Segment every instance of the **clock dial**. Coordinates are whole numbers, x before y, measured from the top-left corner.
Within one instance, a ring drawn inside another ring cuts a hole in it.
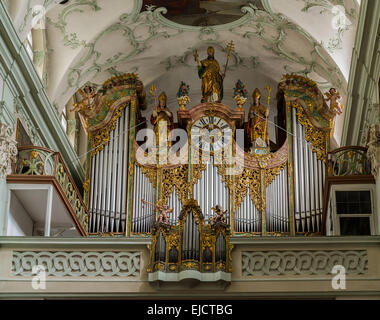
[[[205,151],[216,151],[224,149],[226,145],[230,143],[232,139],[232,131],[228,123],[224,120],[218,117],[214,116],[206,116],[197,120],[193,125],[191,131],[191,136],[193,144],[199,148]]]

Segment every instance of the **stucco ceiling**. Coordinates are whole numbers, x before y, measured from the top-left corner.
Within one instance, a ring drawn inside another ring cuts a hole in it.
[[[39,5],[45,7],[48,51],[47,92],[52,101],[61,109],[77,89],[88,83],[100,84],[113,75],[126,72],[136,72],[147,88],[154,83],[158,89],[166,91],[173,109],[177,108],[175,97],[181,79],[190,85],[190,97],[194,105],[200,101],[200,85],[192,52],[197,49],[201,58],[205,57],[206,46],[213,45],[216,50],[215,57],[223,67],[226,61],[225,46],[230,40],[234,40],[236,51],[231,58],[224,83],[225,93],[224,103],[234,106],[233,87],[239,78],[251,93],[256,86],[262,90],[268,83],[274,91],[283,74],[294,72],[308,76],[319,84],[322,91],[332,86],[338,88],[345,99],[359,12],[358,0],[260,0],[252,0],[250,4],[243,5],[247,1],[217,0],[226,6],[235,5],[231,12],[236,14],[236,5],[242,2],[241,16],[228,23],[214,26],[194,26],[179,24],[179,20],[170,16],[166,17],[167,9],[160,7],[150,6],[143,8],[143,0],[71,0],[63,5],[53,0],[11,0],[9,10],[22,40],[26,38],[34,19],[33,8]],[[336,135],[339,139],[342,116],[337,122]]]

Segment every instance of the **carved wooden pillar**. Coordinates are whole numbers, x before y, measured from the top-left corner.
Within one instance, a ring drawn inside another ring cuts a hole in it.
[[[8,126],[0,122],[0,200],[0,236],[5,236],[7,231],[6,227],[8,204],[9,199],[7,189],[6,176],[12,173],[12,164],[16,161],[17,151],[16,142],[13,138],[13,134],[12,129]]]

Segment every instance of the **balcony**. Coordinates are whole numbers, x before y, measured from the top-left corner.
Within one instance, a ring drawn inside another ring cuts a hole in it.
[[[79,238],[75,239],[51,238],[6,238],[0,238],[0,257],[2,264],[0,271],[0,296],[13,297],[64,297],[89,298],[98,296],[114,298],[148,298],[186,298],[193,297],[232,298],[263,297],[316,298],[363,297],[380,296],[380,270],[377,265],[380,258],[380,237],[296,237],[282,238],[264,237],[253,240],[246,238],[231,238],[231,242],[234,246],[232,253],[232,273],[230,282],[203,282],[194,280],[177,283],[160,282],[150,283],[147,268],[150,262],[148,246],[152,241],[147,238]],[[345,288],[333,289],[333,270],[335,266],[342,266],[345,273]],[[32,285],[37,273],[32,271],[38,267],[45,272],[46,289],[35,290]]]
[[[62,158],[59,153],[46,148],[34,146],[19,147],[18,158],[11,175],[7,176],[8,191],[8,217],[5,229],[5,235],[28,236],[34,235],[55,236],[88,236],[88,212],[81,195]]]

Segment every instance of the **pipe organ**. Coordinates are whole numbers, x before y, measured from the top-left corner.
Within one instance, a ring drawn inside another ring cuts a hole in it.
[[[135,166],[134,177],[134,182],[133,205],[135,214],[132,217],[132,233],[149,233],[156,220],[156,214],[153,207],[150,205],[144,205],[143,202],[144,200],[150,203],[154,203],[156,199],[156,190],[153,186],[149,180],[142,172],[140,167]]]
[[[312,233],[320,232],[322,224],[323,195],[325,176],[325,163],[317,158],[317,153],[313,152],[311,143],[307,142],[305,134],[305,127],[299,121],[297,117],[297,110],[293,108],[293,131],[294,159],[295,202],[295,210],[296,232],[303,233],[307,232]]]
[[[210,157],[210,161],[205,164],[205,169],[202,173],[202,175],[198,182],[194,186],[194,192],[193,190],[194,199],[196,199],[200,206],[205,218],[207,224],[211,218],[212,219],[214,215],[211,208],[218,204],[222,206],[222,208],[229,208],[229,191],[227,187],[223,181],[221,176],[218,172],[218,168],[214,163],[214,157]],[[229,215],[227,214],[225,218],[227,223],[229,222]]]
[[[326,156],[328,151],[332,119],[330,110],[317,87],[311,80],[294,75],[286,75],[278,86],[279,105],[278,109],[286,118],[286,127],[280,127],[285,133],[273,151],[268,143],[267,127],[273,123],[262,123],[263,117],[255,118],[255,111],[265,115],[265,107],[260,102],[260,91],[254,90],[255,105],[250,108],[248,125],[243,107],[235,109],[220,103],[202,103],[187,109],[183,104],[177,112],[177,127],[186,130],[188,141],[180,144],[179,163],[172,163],[171,145],[165,139],[171,134],[167,127],[160,126],[160,121],[170,124],[170,128],[174,128],[172,112],[166,106],[166,94],[162,93],[159,97],[161,109],[157,109],[151,119],[156,139],[154,146],[141,152],[139,143],[135,138],[140,125],[146,122],[140,112],[145,108],[143,87],[135,75],[124,75],[108,80],[97,93],[96,102],[86,114],[89,139],[86,171],[87,179],[84,184],[84,197],[90,213],[89,233],[152,237],[150,264],[148,268],[150,280],[178,280],[182,271],[191,271],[192,277],[203,279],[229,279],[231,270],[229,235],[238,237],[316,235],[321,234],[323,217],[323,200]],[[245,143],[237,142],[238,130],[249,130],[250,147]],[[149,156],[151,161],[140,163],[139,155]],[[164,154],[168,154],[167,162],[160,162]]]
[[[288,197],[287,178],[287,170],[286,166],[268,187],[267,185],[266,192],[266,221],[267,231],[270,233],[289,233],[289,215],[288,206],[286,205]]]
[[[125,107],[122,111],[120,116],[116,121],[115,129],[109,133],[109,141],[102,144],[98,151],[92,156],[91,163],[91,193],[89,209],[90,213],[90,220],[89,229],[91,233],[125,232],[125,224],[126,184],[128,149],[128,136],[127,134],[129,126],[129,108]]]
[[[255,205],[253,200],[250,197],[248,193],[244,198],[244,199],[235,213],[235,231],[238,233],[250,233],[261,234],[261,215]]]
[[[212,225],[206,224],[200,207],[195,200],[189,198],[184,204],[179,217],[178,225],[155,225],[152,229],[152,242],[150,260],[148,268],[149,280],[154,281],[160,280],[165,281],[178,281],[187,277],[203,281],[230,281],[232,268],[231,251],[232,248],[229,243],[229,228],[226,224],[220,223]]]
[[[247,130],[245,112],[243,108],[234,109],[220,103],[202,103],[191,108],[181,107],[177,112],[177,127],[186,129],[189,143],[182,143],[180,164],[155,162],[159,153],[153,153],[150,164],[139,163],[137,152],[140,147],[135,138],[139,125],[145,122],[140,113],[144,106],[142,85],[135,75],[124,75],[106,83],[98,93],[97,104],[91,109],[92,117],[87,118],[90,152],[87,163],[87,179],[84,196],[90,212],[89,232],[95,234],[103,233],[124,234],[128,236],[152,235],[156,229],[157,238],[155,258],[164,259],[161,254],[166,250],[170,259],[208,261],[218,251],[223,259],[226,238],[215,237],[214,249],[202,249],[202,228],[207,226],[212,229],[218,219],[222,219],[226,228],[230,226],[234,236],[255,236],[311,234],[320,234],[322,230],[325,166],[331,123],[328,109],[318,88],[309,79],[287,74],[279,84],[278,91],[283,98],[277,107],[286,117],[286,127],[280,127],[285,133],[285,141],[277,141],[275,152],[268,146],[252,145],[249,150],[245,145],[235,141],[238,129]],[[177,252],[168,246],[166,229],[158,233],[157,219],[166,222],[168,229],[181,225],[181,249]],[[188,215],[185,220],[181,215],[186,205],[191,199],[202,214],[203,227],[199,227],[199,217]],[[171,144],[163,144],[164,130],[155,128],[154,134],[160,133],[159,141],[154,152],[158,152],[163,147],[168,148],[169,158]],[[174,118],[166,108],[165,115],[156,114],[155,119],[169,121]],[[227,211],[220,217],[216,214],[215,206],[220,206],[219,212]],[[196,158],[203,159],[204,154],[205,163],[191,163]],[[250,120],[249,129],[256,124]],[[223,154],[222,161],[214,160]],[[166,100],[166,95],[162,93],[161,98]],[[261,96],[256,89],[256,98]],[[165,215],[160,215],[164,209]]]

